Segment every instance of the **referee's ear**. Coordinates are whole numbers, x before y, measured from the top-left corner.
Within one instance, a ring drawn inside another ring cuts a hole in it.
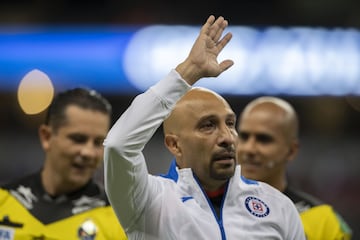
[[[50,127],[47,125],[43,124],[39,127],[38,131],[40,142],[42,147],[45,151],[49,149],[51,136],[52,135],[52,131]]]

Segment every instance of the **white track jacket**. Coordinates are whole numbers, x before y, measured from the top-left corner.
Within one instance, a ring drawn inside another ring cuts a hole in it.
[[[290,199],[274,188],[264,183],[248,180],[240,176],[240,166],[237,166],[234,176],[228,182],[221,209],[221,215],[218,219],[209,200],[194,176],[191,169],[178,169],[174,164],[168,177],[149,175],[142,151],[144,147],[170,112],[177,101],[191,88],[176,71],[172,70],[167,77],[142,94],[138,95],[110,130],[104,142],[105,148],[105,187],[111,204],[129,239],[194,240],[233,240],[272,239],[301,240],[305,238],[299,214]]]

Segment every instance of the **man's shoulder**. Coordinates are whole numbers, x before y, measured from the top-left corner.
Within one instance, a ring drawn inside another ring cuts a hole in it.
[[[248,188],[252,188],[257,192],[260,194],[265,194],[276,197],[277,198],[284,198],[284,196],[279,190],[267,183],[260,181],[250,180],[243,177],[241,177],[242,180]]]
[[[40,178],[40,173],[38,172],[36,172],[13,180],[2,185],[1,188],[10,191],[8,190],[13,190],[18,188],[20,186],[34,186],[34,183],[35,185],[37,179]]]
[[[32,198],[36,197],[36,196],[39,192],[41,186],[38,182],[40,178],[40,173],[36,172],[13,180],[1,186],[1,194],[3,199],[6,195],[6,198],[11,196],[15,199],[19,200],[20,196],[26,196]]]
[[[272,203],[272,204],[281,206],[282,207],[286,207],[292,205],[293,205],[292,201],[285,195],[280,191],[274,187],[264,182],[260,181],[256,181],[247,179],[242,176],[241,177],[241,182],[242,194],[247,194],[247,195],[251,194],[251,195],[260,197],[260,198]]]
[[[307,236],[311,239],[351,239],[352,235],[352,229],[344,219],[331,205],[327,204],[323,204],[321,205],[317,205],[313,207],[300,211],[300,216]]]
[[[259,182],[259,186],[260,186],[263,192],[263,194],[265,194],[272,197],[273,199],[282,200],[280,201],[290,202],[292,203],[291,199],[287,196],[282,193],[281,191],[267,183],[263,182]]]
[[[317,206],[325,204],[323,201],[311,194],[304,191],[291,186],[288,186],[284,191],[283,193],[291,199],[297,207],[299,212],[301,212],[307,209]]]

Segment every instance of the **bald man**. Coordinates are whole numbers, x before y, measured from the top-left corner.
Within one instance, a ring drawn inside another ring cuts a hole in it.
[[[286,174],[287,164],[295,159],[299,148],[298,129],[298,120],[296,112],[290,104],[282,99],[274,97],[261,97],[252,101],[248,104],[240,115],[238,123],[239,145],[237,150],[238,154],[238,160],[241,166],[241,172],[246,178],[266,182],[279,190],[289,197],[295,204],[301,216],[305,231],[308,240],[323,239],[330,240],[351,238],[351,232],[348,226],[330,205],[322,203],[321,201],[292,187],[288,186]]]
[[[144,93],[137,96],[111,129],[105,140],[105,187],[111,203],[129,239],[162,239],[167,240],[184,239],[211,240],[260,239],[305,239],[301,221],[294,205],[289,199],[274,188],[266,184],[241,178],[236,159],[237,134],[236,129],[236,117],[229,105],[221,96],[207,89],[191,86],[204,77],[215,77],[227,69],[233,64],[230,59],[218,63],[216,57],[231,38],[231,34],[227,33],[221,38],[222,33],[228,22],[221,17],[216,19],[211,15],[204,25],[187,58],[181,63],[166,77]],[[164,177],[150,175],[147,170],[145,158],[142,152],[143,148],[163,122],[164,140],[166,146],[176,159],[171,166],[169,173]]]

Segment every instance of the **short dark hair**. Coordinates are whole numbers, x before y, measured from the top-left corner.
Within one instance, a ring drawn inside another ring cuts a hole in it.
[[[60,127],[66,123],[66,118],[65,111],[69,105],[74,105],[84,109],[88,109],[102,112],[109,115],[110,119],[112,114],[112,107],[108,100],[95,90],[87,88],[74,88],[59,93],[56,95],[49,107],[46,115],[45,122],[46,125],[50,125],[56,130]]]

